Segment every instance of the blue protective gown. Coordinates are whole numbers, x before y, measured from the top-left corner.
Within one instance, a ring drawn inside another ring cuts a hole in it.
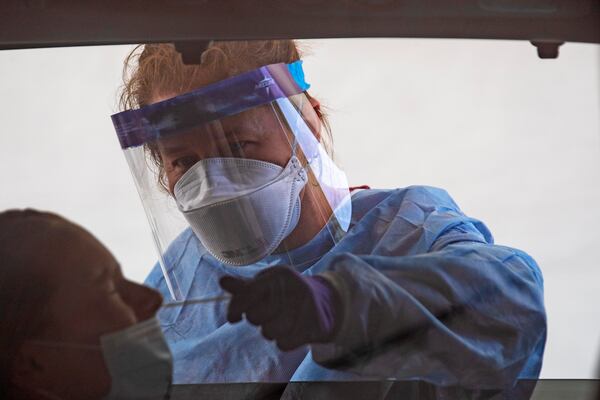
[[[546,335],[542,274],[534,260],[522,251],[494,244],[490,232],[482,222],[465,216],[444,190],[428,187],[417,186],[396,190],[363,190],[352,195],[352,222],[348,232],[336,245],[325,228],[307,244],[286,254],[269,256],[257,264],[242,268],[224,265],[209,255],[189,228],[173,242],[165,256],[167,265],[178,265],[176,273],[179,285],[188,299],[223,294],[217,281],[225,274],[248,277],[269,266],[292,265],[304,274],[324,273],[340,291],[345,308],[342,327],[332,343],[302,347],[290,352],[280,352],[274,343],[264,339],[257,328],[244,321],[234,324],[226,322],[227,302],[164,309],[158,314],[175,360],[174,383],[183,383],[367,379],[420,379],[439,385],[461,385],[465,387],[493,388],[512,384],[518,378],[537,378],[540,372]],[[167,297],[169,293],[161,269],[157,264],[145,282]]]

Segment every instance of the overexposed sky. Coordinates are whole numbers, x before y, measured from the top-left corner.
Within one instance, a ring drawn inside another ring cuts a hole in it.
[[[338,163],[345,169],[353,185],[367,184],[375,188],[425,184],[446,188],[466,213],[484,221],[493,232],[497,243],[522,248],[537,260],[545,276],[549,332],[542,378],[592,378],[600,348],[599,292],[595,288],[600,278],[597,256],[600,214],[600,46],[566,43],[558,60],[538,60],[533,46],[526,42],[472,40],[388,39],[310,41],[304,67],[312,93],[329,109]],[[116,96],[123,60],[132,46],[0,51],[0,101],[3,131],[0,137],[0,166],[6,179],[0,197],[0,209],[31,207],[57,212],[86,227],[114,252],[128,277],[141,282],[156,259],[148,224],[108,116],[116,111]]]

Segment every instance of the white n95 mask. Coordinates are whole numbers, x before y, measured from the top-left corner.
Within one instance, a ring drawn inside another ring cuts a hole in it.
[[[299,195],[307,181],[307,175],[298,158],[293,154],[285,168],[265,161],[240,158],[210,158],[199,161],[186,172],[175,185],[174,196],[179,209],[202,244],[212,256],[224,263],[237,266],[249,265],[272,253],[297,225],[301,211]]]
[[[105,400],[143,399],[154,400],[167,399],[170,389],[173,371],[172,357],[158,321],[155,317],[120,331],[102,336],[100,339],[102,351],[112,380],[111,389]]]

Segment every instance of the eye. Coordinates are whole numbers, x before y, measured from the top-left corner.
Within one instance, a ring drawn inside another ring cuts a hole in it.
[[[195,164],[198,160],[199,159],[195,156],[189,155],[191,156],[186,156],[178,158],[172,162],[172,164],[175,168],[180,169],[186,170],[188,169]]]
[[[230,142],[229,145],[231,152],[235,155],[243,155],[244,153],[244,148],[245,150],[249,143],[248,141],[236,141],[234,142]]]
[[[105,286],[106,286],[106,290],[109,295],[120,295],[120,293],[119,289],[115,283],[112,279],[108,279],[110,280],[107,280]]]

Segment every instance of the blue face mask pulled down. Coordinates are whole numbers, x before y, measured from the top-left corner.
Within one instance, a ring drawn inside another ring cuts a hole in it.
[[[173,362],[170,350],[157,318],[153,317],[145,321],[137,323],[122,330],[100,336],[100,346],[65,342],[53,342],[33,340],[27,342],[37,345],[47,347],[76,349],[86,351],[101,351],[107,368],[111,378],[111,387],[109,393],[102,399],[107,400],[160,400],[168,398],[173,377]],[[26,388],[34,391],[40,399],[61,400],[65,398],[49,390]]]
[[[178,207],[205,248],[218,260],[229,265],[240,266],[252,264],[271,254],[294,229],[298,223],[300,215],[300,193],[307,181],[307,175],[298,158],[293,154],[285,168],[265,161],[237,158],[210,158],[199,161],[187,171],[175,185],[174,194]]]
[[[155,317],[117,332],[105,335],[100,338],[102,351],[112,380],[111,389],[105,400],[130,400],[134,399],[157,400],[168,398],[173,372],[173,365],[172,356],[158,321]]]

